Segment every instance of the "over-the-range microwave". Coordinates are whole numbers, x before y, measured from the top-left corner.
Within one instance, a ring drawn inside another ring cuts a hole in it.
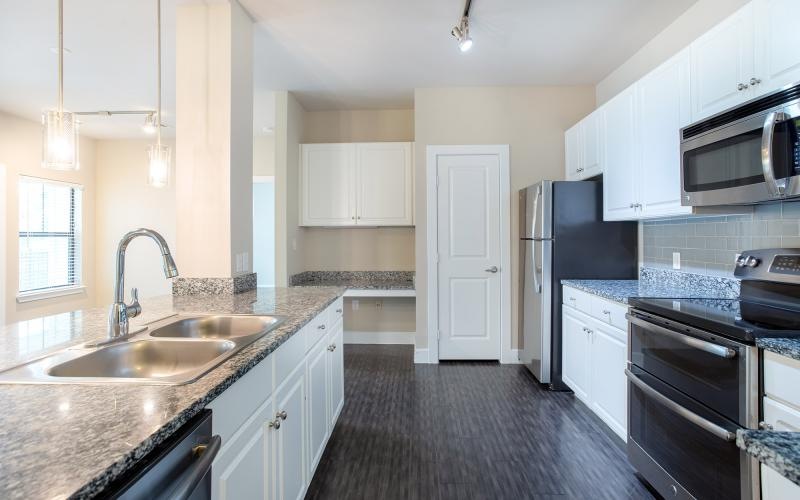
[[[800,84],[796,84],[755,99],[681,129],[681,164],[682,204],[686,206],[701,206],[751,204],[800,196],[800,138],[797,133],[800,126]]]

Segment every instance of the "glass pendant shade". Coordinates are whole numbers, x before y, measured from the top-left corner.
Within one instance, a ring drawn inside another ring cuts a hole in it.
[[[42,167],[50,169],[59,170],[79,170],[79,138],[77,117],[73,113],[55,110],[48,110],[43,113]]]
[[[148,184],[152,186],[161,188],[169,186],[170,181],[171,163],[171,150],[169,146],[155,144],[148,146],[148,157],[149,161],[148,178]]]

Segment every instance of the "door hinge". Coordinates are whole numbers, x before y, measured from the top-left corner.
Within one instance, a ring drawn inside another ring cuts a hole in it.
[[[435,186],[438,190],[439,187],[440,181],[440,176],[438,175],[437,174],[435,182]]]

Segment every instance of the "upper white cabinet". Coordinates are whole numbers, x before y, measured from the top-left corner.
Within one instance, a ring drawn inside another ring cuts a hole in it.
[[[411,143],[350,143],[346,144],[301,144],[301,168],[300,191],[301,222],[303,226],[413,226],[413,149]]]
[[[695,41],[691,46],[692,72],[692,121],[697,121],[748,100],[800,81],[800,32],[787,21],[800,17],[800,2],[793,0],[754,0]]]
[[[635,107],[636,95],[634,87],[630,87],[616,96],[601,108],[604,124],[604,160],[605,166],[603,188],[604,220],[616,220],[636,217],[637,183]]]
[[[598,110],[585,118],[565,132],[565,150],[566,180],[584,180],[602,174],[603,169],[602,115]]]

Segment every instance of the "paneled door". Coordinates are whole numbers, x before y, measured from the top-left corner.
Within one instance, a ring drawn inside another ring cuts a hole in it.
[[[508,272],[501,268],[501,228],[500,157],[494,154],[437,155],[437,169],[438,289],[439,360],[466,359],[500,360],[501,311],[501,272]]]

